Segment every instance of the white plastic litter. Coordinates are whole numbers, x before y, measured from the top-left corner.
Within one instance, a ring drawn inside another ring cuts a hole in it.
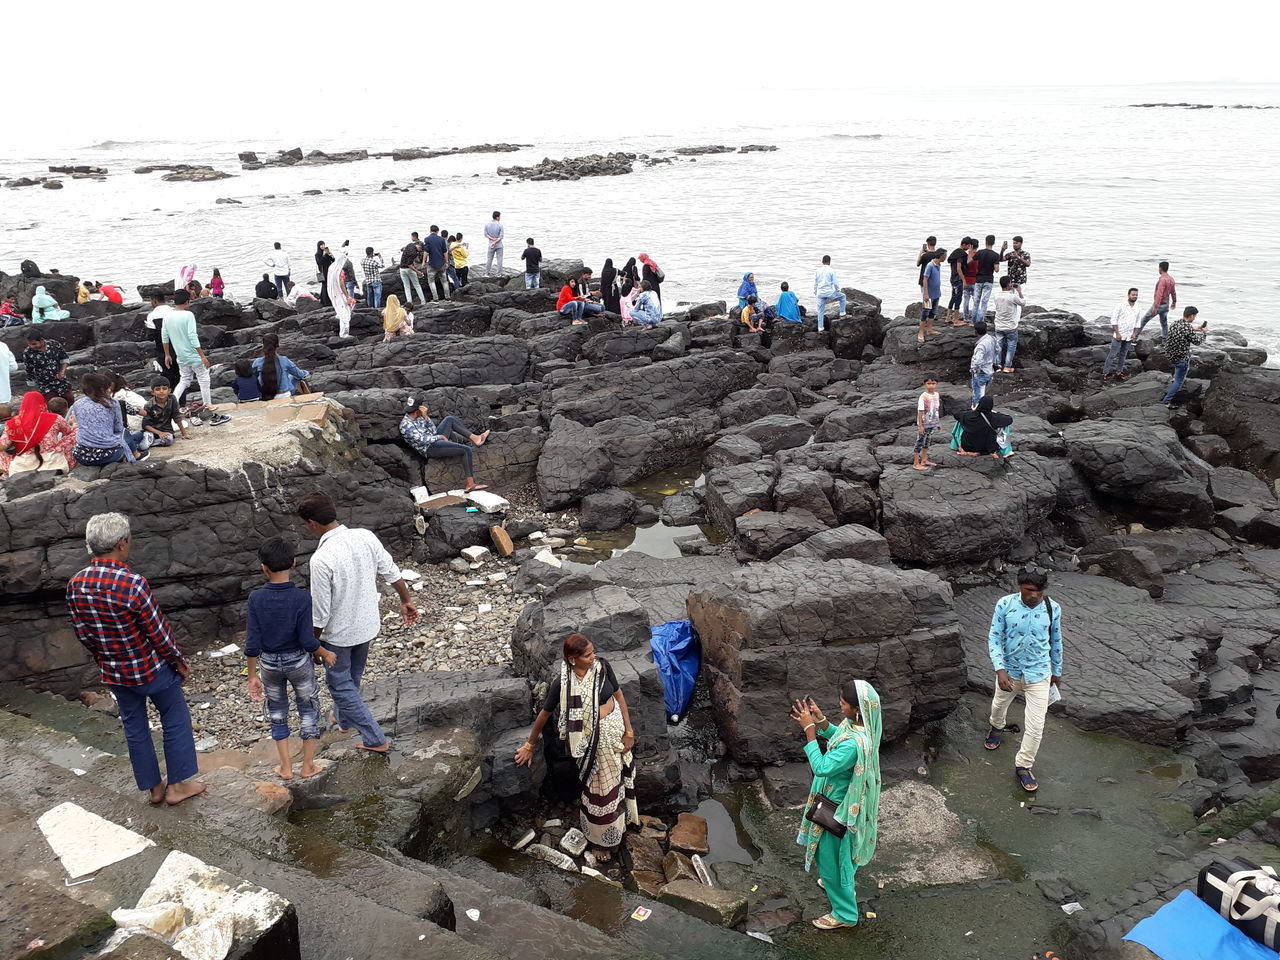
[[[402,568],[400,572],[402,579],[409,581],[415,581],[421,579],[421,574],[416,571],[406,568]]]
[[[1061,908],[1063,912],[1070,916],[1084,909],[1080,903],[1076,902],[1071,902],[1062,905]]]
[[[480,918],[480,911],[475,908],[470,908],[465,911],[468,918],[473,921],[478,922]]]
[[[473,491],[465,495],[469,500],[479,508],[481,512],[488,514],[502,512],[510,508],[510,503],[505,498],[487,491]]]
[[[240,650],[239,645],[233,643],[206,653],[209,658],[219,658],[236,653]]]

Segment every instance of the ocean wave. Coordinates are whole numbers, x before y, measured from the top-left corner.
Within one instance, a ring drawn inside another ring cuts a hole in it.
[[[855,134],[833,133],[825,135],[824,139],[841,140],[849,139],[852,140],[878,140],[883,139],[884,135],[879,133],[873,134]]]
[[[174,145],[180,141],[154,140],[119,141],[110,140],[106,140],[83,148],[81,149],[102,149],[106,150],[127,147],[151,146]]]

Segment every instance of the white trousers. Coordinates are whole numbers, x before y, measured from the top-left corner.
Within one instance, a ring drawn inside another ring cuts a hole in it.
[[[1045,717],[1048,709],[1051,683],[1049,677],[1029,685],[1020,679],[1012,679],[1013,691],[1001,690],[997,682],[991,708],[990,723],[993,728],[1000,729],[1005,726],[1008,710],[1018,693],[1023,693],[1025,702],[1023,734],[1015,762],[1016,767],[1031,768],[1034,762],[1042,739]]]

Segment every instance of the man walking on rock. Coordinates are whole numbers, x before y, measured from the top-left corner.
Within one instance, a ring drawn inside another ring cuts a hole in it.
[[[425,252],[427,259],[427,292],[431,293],[434,285],[434,300],[451,300],[447,275],[448,259],[448,243],[446,238],[440,234],[440,228],[436,225],[432,225],[425,243]]]
[[[1136,304],[1138,297],[1138,288],[1129,288],[1126,302],[1118,307],[1111,322],[1112,340],[1104,365],[1102,384],[1107,385],[1113,368],[1119,381],[1126,379],[1124,368],[1130,348],[1137,340],[1140,330]]]
[[[274,248],[265,259],[265,263],[273,275],[279,298],[284,298],[289,292],[293,286],[290,278],[291,268],[288,256],[283,250],[280,242],[274,242]]]
[[[1188,373],[1192,343],[1203,343],[1207,330],[1207,322],[1202,322],[1194,330],[1191,324],[1198,314],[1198,308],[1189,305],[1184,311],[1183,317],[1173,323],[1166,341],[1165,348],[1166,357],[1173,364],[1173,375],[1169,389],[1161,402],[1167,407],[1171,406]]]
[[[149,793],[150,803],[174,805],[205,791],[206,785],[190,781],[199,772],[190,714],[181,686],[190,671],[146,580],[128,566],[132,543],[129,519],[119,512],[91,516],[86,526],[86,545],[94,560],[69,581],[66,592],[68,611],[77,639],[86,647],[99,666],[102,681],[112,691],[117,702],[137,787]],[[157,708],[163,729],[163,745],[168,784],[162,779],[148,720],[148,700]]]
[[[1168,272],[1170,265],[1168,261],[1161,261],[1158,266],[1159,273],[1153,296],[1153,304],[1140,321],[1138,329],[1139,334],[1151,319],[1158,314],[1162,330],[1162,337],[1167,338],[1169,334],[1169,330],[1167,317],[1170,310],[1176,308],[1177,301],[1175,280]]]
[[[411,237],[411,241],[402,249],[399,264],[399,275],[402,284],[405,307],[410,307],[414,305],[414,294],[416,293],[418,303],[426,304],[427,300],[420,285],[417,271],[421,266],[423,254],[423,248],[418,239],[418,235],[415,231]]]
[[[994,369],[999,351],[999,345],[995,337],[987,332],[987,324],[979,319],[973,326],[977,339],[971,359],[970,367],[972,396],[971,401],[971,409],[976,409],[979,402],[985,394],[986,387],[990,384],[994,376]]]
[[[1023,736],[1015,760],[1014,774],[1025,791],[1032,792],[1038,788],[1032,769],[1042,738],[1045,716],[1051,701],[1051,689],[1060,687],[1062,668],[1061,607],[1044,594],[1048,578],[1046,573],[1022,569],[1018,576],[1019,593],[1003,596],[995,605],[989,635],[989,654],[996,673],[996,683],[990,715],[990,728],[984,742],[986,750],[996,750],[1001,746],[1009,707],[1018,693],[1023,693],[1025,703]]]
[[[847,312],[847,300],[841,289],[839,281],[831,265],[831,257],[825,254],[822,259],[822,265],[816,273],[814,281],[814,293],[817,299],[817,329],[822,332],[825,328],[827,302],[836,301],[839,305],[838,318]]]
[[[322,646],[336,655],[336,661],[326,669],[326,681],[334,702],[334,722],[342,729],[354,728],[361,734],[361,748],[380,753],[388,751],[388,740],[359,693],[372,641],[378,635],[382,621],[379,605],[378,578],[392,585],[400,597],[400,613],[406,625],[412,626],[420,618],[399,569],[390,554],[371,531],[338,524],[336,506],[329,496],[317,491],[298,500],[297,513],[319,543],[310,561],[310,591],[312,595],[314,631]]]

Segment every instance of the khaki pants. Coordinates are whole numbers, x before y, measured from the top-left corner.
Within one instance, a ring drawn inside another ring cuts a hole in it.
[[[1031,768],[1035,760],[1043,734],[1045,716],[1048,708],[1051,683],[1049,677],[1029,685],[1020,679],[1012,679],[1013,690],[1007,692],[1001,689],[997,683],[992,703],[990,723],[993,728],[1002,729],[1005,725],[1009,707],[1019,692],[1024,694],[1025,705],[1024,716],[1024,730],[1015,762],[1016,767]]]

